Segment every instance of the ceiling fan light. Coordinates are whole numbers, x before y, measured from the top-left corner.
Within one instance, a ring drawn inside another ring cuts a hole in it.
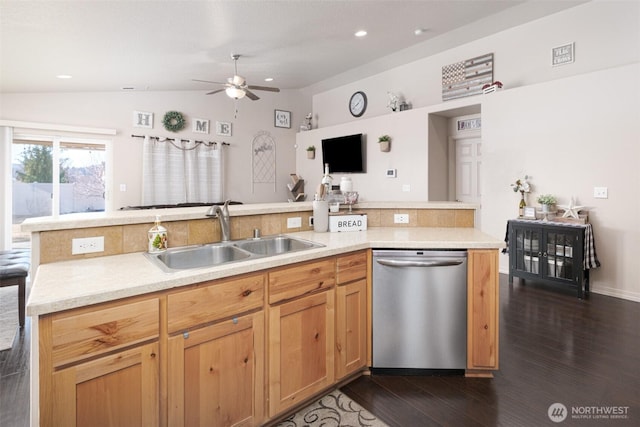
[[[246,92],[242,89],[234,87],[229,87],[225,89],[226,94],[230,97],[235,99],[239,99],[243,98],[246,94]]]

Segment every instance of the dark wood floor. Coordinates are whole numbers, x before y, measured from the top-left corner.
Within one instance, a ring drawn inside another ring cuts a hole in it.
[[[506,275],[501,275],[500,369],[492,380],[458,377],[418,377],[370,376],[362,377],[342,388],[343,392],[391,426],[541,426],[548,425],[571,426],[640,426],[640,303],[594,294],[588,300],[579,300],[573,291],[527,282],[525,286],[517,278],[511,286]],[[547,414],[549,405],[562,402],[570,413],[573,407],[584,412],[587,407],[627,407],[627,419],[600,418],[578,419],[570,415],[561,423],[552,422]]]
[[[640,426],[640,304],[593,293],[588,300],[578,300],[573,291],[529,283],[524,285],[517,279],[509,286],[506,275],[501,275],[501,296],[500,368],[493,379],[475,379],[460,377],[363,376],[342,389],[346,394],[391,426],[505,426],[509,427],[554,425],[565,426]],[[24,330],[19,334],[12,349],[0,352],[0,427],[28,427],[29,395],[29,318]],[[552,423],[547,414],[549,406],[557,402],[562,403],[571,411],[573,407],[584,410],[588,407],[627,407],[627,419],[572,419],[571,415],[562,423]]]

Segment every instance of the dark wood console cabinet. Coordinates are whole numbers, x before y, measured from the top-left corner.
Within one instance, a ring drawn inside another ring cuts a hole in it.
[[[587,225],[568,224],[529,220],[510,220],[508,226],[509,278],[511,284],[514,276],[525,279],[573,286],[577,288],[578,297],[582,298],[589,293],[589,269],[585,268],[585,232]]]

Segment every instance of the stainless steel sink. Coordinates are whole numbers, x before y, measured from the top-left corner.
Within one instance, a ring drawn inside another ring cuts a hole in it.
[[[250,252],[254,254],[267,256],[299,251],[313,248],[322,247],[323,245],[310,241],[294,238],[287,236],[280,235],[278,236],[274,236],[234,242],[234,244],[240,248]]]
[[[229,263],[293,252],[325,246],[314,242],[282,235],[277,235],[260,238],[200,245],[172,248],[160,253],[145,253],[146,258],[165,272],[175,272],[188,269],[211,267]]]
[[[144,253],[150,260],[164,271],[171,272],[188,269],[210,267],[251,258],[252,254],[233,245],[229,244],[209,244],[204,245],[181,247],[169,249],[163,252],[155,254]]]

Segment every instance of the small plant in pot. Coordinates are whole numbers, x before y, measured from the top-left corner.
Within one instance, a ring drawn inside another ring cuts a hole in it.
[[[388,135],[383,135],[378,138],[378,142],[380,145],[380,150],[383,152],[389,152],[390,150],[391,137]]]
[[[311,145],[312,146],[307,147],[306,152],[307,150],[307,158],[310,159],[315,159],[315,154],[316,150],[315,146]]]
[[[550,194],[541,194],[537,199],[538,203],[540,203],[542,207],[542,211],[545,213],[548,213],[550,209],[550,206],[555,205],[557,201],[555,197],[556,196],[554,196]]]

